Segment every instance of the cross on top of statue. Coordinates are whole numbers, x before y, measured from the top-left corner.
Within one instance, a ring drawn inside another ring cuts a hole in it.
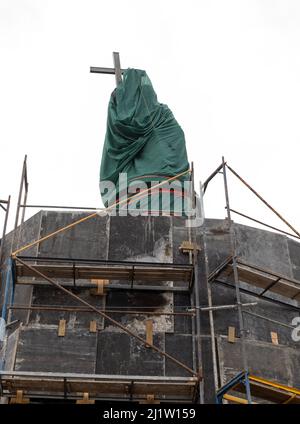
[[[90,71],[91,73],[110,74],[115,74],[116,81],[116,85],[118,85],[121,81],[122,83],[122,74],[125,70],[121,69],[119,52],[113,52],[113,56],[114,68],[96,67],[90,67]]]

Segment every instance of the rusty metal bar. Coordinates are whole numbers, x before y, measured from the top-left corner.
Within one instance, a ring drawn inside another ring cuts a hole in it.
[[[16,214],[15,223],[14,229],[16,229],[18,225],[20,209],[21,202],[23,190],[24,180],[25,180],[25,185],[27,185],[27,174],[26,170],[27,166],[27,155],[25,155],[23,165],[21,177],[19,192]]]
[[[223,167],[223,166],[222,162],[217,169],[207,178],[203,184],[203,191],[205,194],[208,185],[211,180],[216,176]]]
[[[67,294],[74,299],[87,307],[92,311],[106,319],[129,335],[135,338],[140,341],[143,345],[147,346],[147,341],[130,330],[128,329],[117,321],[112,318],[108,315],[100,311],[92,305],[78,296],[66,289],[64,287],[57,283],[52,279],[46,276],[37,270],[33,267],[27,264],[17,257],[14,257],[14,259],[47,281],[60,290]],[[181,362],[172,356],[156,347],[154,344],[149,347],[161,355],[167,358],[173,362],[177,365],[186,370],[190,375],[196,376],[194,371],[186,365]]]
[[[281,214],[274,209],[267,201],[252,188],[241,176],[228,165],[226,165],[229,170],[249,189],[252,192],[276,215],[300,238],[300,233],[287,221],[283,218]]]
[[[101,312],[112,313],[119,313],[136,315],[141,314],[162,316],[160,315],[171,316],[177,316],[175,315],[184,316],[193,316],[196,314],[192,312],[168,312],[146,311],[142,310],[138,311],[137,310],[115,309],[97,309]],[[17,310],[30,310],[53,311],[62,311],[84,313],[91,313],[90,309],[70,307],[48,306],[38,305],[40,306],[29,306],[17,305],[15,306],[9,306],[8,309]]]
[[[2,238],[0,246],[0,265],[2,261],[3,248],[5,242],[7,225],[9,213],[11,196],[9,196],[7,201],[6,202],[7,206],[5,210],[5,215],[3,227]]]
[[[263,222],[253,218],[247,215],[237,211],[233,209],[229,210],[234,213],[252,221],[269,228],[282,233],[291,237],[293,237],[297,239],[300,239],[300,237],[285,231],[272,226]]]
[[[22,213],[21,220],[21,224],[25,223],[24,222],[25,214],[26,210],[26,206],[28,193],[28,183],[25,183],[25,190],[23,199],[23,203],[25,207],[23,208]],[[27,181],[27,177],[26,175],[26,180],[24,181]]]
[[[237,304],[233,304],[235,305],[226,305],[214,306],[204,307],[200,307],[200,311],[207,312],[211,311],[215,311],[224,310],[233,309],[237,308]],[[240,305],[243,307],[253,306],[257,305],[257,302],[249,302],[251,303],[246,303]],[[191,309],[192,311],[192,308]]]

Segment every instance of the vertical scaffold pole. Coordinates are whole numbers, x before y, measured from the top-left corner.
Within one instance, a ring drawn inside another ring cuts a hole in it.
[[[21,178],[20,185],[18,200],[16,212],[15,225],[14,227],[15,231],[18,226],[19,220],[20,208],[22,197],[24,182],[27,172],[26,173],[27,163],[27,155],[25,155],[23,165]]]
[[[6,330],[7,312],[7,308],[9,301],[9,297],[12,302],[12,289],[13,291],[12,282],[12,259],[9,257],[7,260],[5,283],[4,295],[1,314],[0,321],[0,341],[3,342],[5,337]]]
[[[245,378],[244,385],[245,383],[246,396],[249,404],[253,403],[251,401],[251,391],[249,377],[249,372],[245,372]]]
[[[217,354],[217,350],[215,332],[213,309],[212,310],[213,305],[212,296],[211,283],[209,282],[207,277],[209,272],[208,267],[208,261],[206,247],[206,236],[204,231],[203,238],[203,245],[205,258],[206,274],[206,282],[208,298],[208,305],[210,309],[208,313],[209,315],[209,320],[210,332],[211,342],[212,354],[213,364],[214,380],[216,392],[219,388],[218,375]],[[200,190],[202,190],[202,186],[200,183]]]
[[[194,303],[196,310],[196,347],[197,360],[196,361],[197,367],[199,373],[201,362],[201,353],[200,330],[200,314],[199,293],[198,278],[197,255],[197,251],[195,248],[194,251],[190,253],[190,262],[192,262],[194,271],[194,280],[192,297],[194,294]],[[190,179],[191,183],[190,188],[190,199],[189,206],[190,210],[188,215],[189,221],[189,237],[196,247],[196,238],[194,235],[194,230],[192,233],[191,218],[191,209],[195,208],[194,189],[194,166],[192,161],[191,166],[191,174]],[[204,403],[203,384],[201,380],[199,383],[199,400],[201,404]]]
[[[227,178],[226,169],[226,164],[223,156],[222,158],[222,169],[223,173],[224,187],[226,203],[227,216],[230,236],[231,240],[232,256],[232,263],[234,279],[237,305],[239,323],[241,343],[243,364],[244,372],[247,373],[249,372],[248,368],[248,364],[246,348],[245,341],[245,332],[242,306],[240,290],[240,285],[238,272],[237,265],[237,261],[236,242],[235,233],[232,224],[230,208],[229,195]],[[251,403],[251,396],[250,391],[247,390],[248,403]]]
[[[10,206],[11,196],[9,196],[8,199],[6,206],[6,208],[4,222],[2,236],[0,247],[0,266],[2,263],[3,250],[5,242],[7,225],[9,213]]]

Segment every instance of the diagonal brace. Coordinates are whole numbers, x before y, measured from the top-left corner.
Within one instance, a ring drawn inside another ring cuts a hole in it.
[[[57,288],[87,307],[94,312],[99,315],[106,319],[129,335],[135,338],[141,342],[144,346],[148,345],[147,341],[130,330],[106,314],[102,312],[86,301],[82,299],[62,286],[33,267],[27,264],[17,257],[14,259],[32,271],[38,276],[44,279],[49,282]],[[173,362],[177,365],[184,369],[190,374],[194,376],[198,376],[197,375],[194,370],[193,370],[186,365],[167,353],[163,351],[153,344],[149,347],[161,355],[167,358]]]

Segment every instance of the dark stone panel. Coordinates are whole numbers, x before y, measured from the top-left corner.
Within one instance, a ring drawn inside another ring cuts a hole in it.
[[[1,265],[4,263],[9,256],[11,252],[12,248],[12,241],[14,232],[12,231],[6,235],[4,243],[2,239],[0,241],[0,246],[2,243],[2,256],[3,254]]]
[[[192,336],[185,334],[165,334],[165,342],[166,352],[189,367],[193,369],[192,342]],[[176,364],[172,361],[166,357],[165,362],[165,374],[168,376],[190,376],[190,374],[183,368]]]
[[[106,298],[106,306],[108,310],[111,307],[127,307],[133,310],[134,308],[140,309],[144,308],[147,310],[148,307],[150,311],[160,310],[167,305],[168,307],[168,302],[166,298],[164,293],[160,292],[155,293],[143,292],[132,291],[132,292],[119,291],[113,290],[115,291],[108,291]]]
[[[247,338],[270,342],[271,340],[271,331],[277,332],[280,344],[293,346],[295,344],[291,337],[291,329],[276,323],[270,322],[265,319],[258,317],[254,317],[246,313],[246,311],[252,312],[258,315],[278,321],[291,326],[292,319],[300,313],[295,309],[288,306],[281,305],[253,296],[248,295],[241,292],[241,299],[242,303],[249,303],[256,302],[256,306],[247,307],[244,309],[245,313],[243,314],[244,320],[244,324],[247,334]],[[217,334],[227,335],[228,331],[228,326],[235,326],[237,336],[239,336],[239,326],[238,313],[237,309],[228,309],[230,310],[216,311],[213,312],[215,329]],[[236,304],[235,287],[228,288],[216,283],[212,285],[212,298],[214,306],[221,305],[229,305]]]
[[[144,347],[138,340],[132,337],[130,341],[130,360],[128,369],[128,373],[132,375],[164,376],[164,364],[165,358],[161,355],[153,350],[154,349]],[[153,344],[161,350],[164,351],[165,349],[165,335],[162,333],[158,333],[153,335]],[[145,338],[145,334],[138,334],[142,337]]]
[[[242,303],[257,302],[257,305],[245,308],[244,319],[244,325],[247,332],[247,338],[252,339],[259,340],[267,342],[271,342],[271,332],[276,332],[278,335],[278,340],[280,345],[285,345],[299,347],[299,343],[292,341],[292,332],[293,328],[289,328],[283,325],[278,324],[256,316],[245,313],[248,311],[253,313],[282,323],[288,325],[292,325],[292,319],[300,315],[298,311],[287,306],[279,305],[275,303],[266,301],[262,299],[255,298],[242,294]]]
[[[231,305],[236,303],[236,298],[235,287],[228,287],[223,285],[216,282],[212,282],[211,284],[212,302],[214,306],[227,305]]]
[[[103,327],[103,318],[93,312],[81,312],[57,311],[35,310],[30,311],[30,323],[49,324],[57,324],[60,319],[66,319],[68,325],[75,328],[79,327],[89,329],[90,321],[95,320],[97,321],[98,326]],[[84,307],[84,306],[64,292],[54,287],[34,286],[33,291],[32,306],[37,306],[42,305],[64,307]],[[105,305],[105,296],[97,296],[91,295],[90,289],[78,288],[67,288],[71,293],[75,294],[98,309],[104,309]]]
[[[287,239],[289,254],[292,266],[300,267],[300,243],[293,240],[289,238],[287,238]]]
[[[239,336],[239,323],[237,309],[227,309],[225,310],[219,310],[213,311],[214,325],[216,334],[221,334],[225,335],[228,334],[228,327],[232,326],[236,328],[236,335]],[[225,287],[220,284],[213,283],[211,293],[212,291],[212,302],[213,306],[228,305],[232,305],[236,304],[236,297],[234,287],[233,289]],[[209,314],[206,312],[207,316]]]
[[[174,332],[176,333],[187,334],[191,334],[192,332],[192,318],[189,316],[174,315]],[[190,296],[189,294],[185,294],[175,293],[174,296],[174,310],[177,311],[182,312],[186,312],[187,308],[190,307]]]
[[[171,304],[170,299],[173,297],[166,293],[155,293],[154,295],[147,292],[128,292],[114,291],[108,293],[106,297],[106,306],[107,310],[112,309],[116,309],[124,311],[124,312],[109,314],[113,318],[120,323],[136,331],[145,331],[145,320],[152,317],[154,326],[154,331],[160,332],[173,331],[174,316],[138,314],[126,314],[126,310],[131,311],[149,311],[153,312],[158,311],[165,311],[169,312]],[[104,327],[109,329],[115,327],[109,320],[105,319]]]
[[[142,216],[134,217],[129,216],[125,217],[111,217],[110,232],[109,255],[109,260],[124,260],[134,258],[138,261],[171,262],[171,244],[170,235],[171,221],[169,217],[146,217]]]
[[[100,374],[133,375],[163,375],[164,363],[164,358],[150,348],[146,348],[136,339],[124,333],[118,332],[117,331],[113,332],[101,331],[98,335],[97,362],[96,367],[96,372]],[[163,334],[154,334],[153,343],[162,350],[164,350],[164,338]],[[146,336],[141,334],[141,338]]]
[[[14,300],[14,306],[30,306],[31,303],[33,287],[30,285],[16,285],[15,287]],[[11,313],[11,321],[18,320],[24,324],[24,325],[28,323],[29,315],[29,310],[12,310]]]
[[[4,363],[3,366],[4,370],[13,370],[16,356],[16,353],[19,335],[19,328],[17,328],[12,331],[10,335],[8,335],[7,339],[7,343],[5,351]]]
[[[13,241],[13,246],[12,251],[16,250],[40,238],[40,229],[42,216],[42,212],[39,212],[27,220],[14,231],[11,232],[7,237],[7,244],[5,247],[5,254],[6,256],[10,255],[11,244]],[[23,251],[21,256],[35,256],[37,253],[38,245],[36,245]]]
[[[39,239],[42,213],[39,212],[27,220],[14,231],[7,235],[3,253],[5,261],[10,255],[12,249],[13,251]],[[32,290],[31,286],[26,286],[16,285],[14,296],[14,305],[30,305]],[[24,310],[22,310],[12,312],[12,320],[19,320],[25,324],[28,319],[28,311]],[[22,256],[37,256],[38,245],[22,251]],[[4,292],[5,283],[1,286]],[[28,280],[32,282],[32,279]]]
[[[189,255],[181,252],[180,247],[183,241],[189,240],[189,231],[186,225],[188,219],[181,217],[173,217],[172,220],[173,226],[172,230],[173,248],[173,263],[180,264],[189,264]],[[193,229],[190,230],[193,231]]]
[[[210,404],[215,404],[215,395],[216,391],[214,377],[214,372],[212,352],[211,341],[211,337],[202,337],[201,342],[201,351],[202,367],[202,371],[204,386],[204,399],[205,403]]]
[[[211,327],[208,312],[200,312],[200,332],[201,336],[200,340],[202,375],[205,382],[206,380],[205,399],[206,403],[214,403],[216,389],[214,384],[213,371],[213,355],[212,346],[210,342]],[[200,251],[198,255],[198,259],[196,271],[198,275],[194,283],[199,285],[199,300],[200,306],[205,307],[209,306],[208,289],[207,260],[208,260],[206,248],[205,250],[204,247],[207,242],[206,235],[201,228],[197,235],[197,242],[200,247]]]
[[[288,246],[286,237],[282,235],[275,233],[263,230],[242,225],[234,225],[237,242],[237,252],[240,257],[251,264],[259,266],[279,273],[286,276],[292,276],[291,266],[290,266]]]
[[[289,384],[289,378],[291,373],[289,361],[289,355],[290,349],[283,346],[277,346],[270,343],[257,342],[252,340],[246,343],[246,349],[250,373],[257,376],[279,382],[283,384]],[[224,337],[219,343],[219,356],[221,364],[222,375],[221,375],[223,384],[228,381],[243,370],[241,343],[239,339],[234,343],[229,343]]]
[[[119,332],[113,332],[99,331],[98,334],[97,351],[96,372],[97,374],[128,375],[128,367],[130,360],[130,336],[127,334]]]
[[[300,387],[300,375],[299,371],[300,367],[300,340],[298,343],[298,349],[289,349],[288,355],[288,359],[290,366],[290,370],[291,370],[290,374],[290,378],[291,380],[289,384],[293,387],[296,387],[299,391]]]
[[[107,259],[108,241],[108,232],[109,216],[97,216],[92,218],[64,231],[41,243],[39,251],[39,256],[44,256],[74,259],[78,258],[87,259]],[[88,213],[52,212],[47,211],[43,213],[41,237],[61,228],[88,215]]]
[[[205,263],[206,259],[204,250],[202,248],[198,254],[197,271],[198,279],[195,274],[195,287],[198,283],[199,299],[199,303],[201,307],[205,307],[209,306],[208,297],[208,288],[207,275]],[[201,334],[206,335],[210,333],[210,328],[209,317],[207,312],[203,312],[201,315]],[[203,241],[201,236],[199,245],[203,247]],[[194,286],[194,292],[196,293]]]
[[[300,243],[288,238],[287,240],[288,244],[289,253],[292,269],[292,274],[293,278],[300,281]]]
[[[208,262],[209,272],[211,272],[217,268],[222,262],[230,256],[232,251],[229,232],[228,225],[226,220],[220,220],[206,219],[204,224],[205,236],[206,247]]]
[[[288,358],[288,350],[284,347],[280,346],[276,346],[272,344],[261,344],[250,342],[247,345],[247,349],[249,361],[249,368],[251,373],[265,378],[280,382],[284,384],[289,384],[289,376],[290,374]]]
[[[292,269],[293,278],[300,281],[300,267],[294,265],[293,264]]]
[[[96,345],[96,333],[90,333],[87,331],[78,331],[66,329],[66,335],[63,337],[58,337],[58,328],[46,328],[41,326],[23,328],[20,332],[20,337],[18,345],[15,370],[20,371],[52,372],[77,373],[95,373]]]

